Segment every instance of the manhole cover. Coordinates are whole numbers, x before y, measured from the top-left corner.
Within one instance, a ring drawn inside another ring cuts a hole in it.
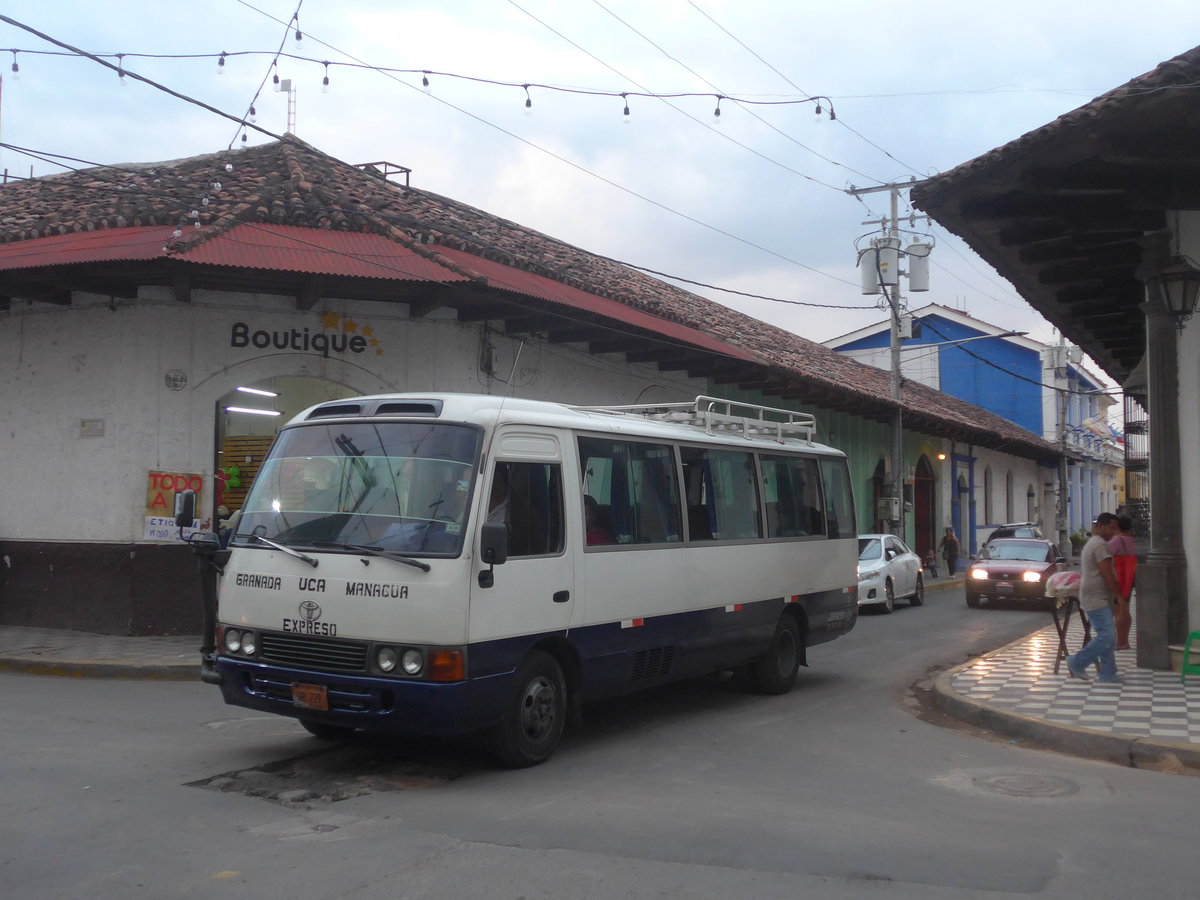
[[[981,789],[1000,794],[1018,797],[1051,798],[1073,795],[1080,790],[1079,785],[1065,778],[1025,773],[1018,773],[976,777],[972,783]]]

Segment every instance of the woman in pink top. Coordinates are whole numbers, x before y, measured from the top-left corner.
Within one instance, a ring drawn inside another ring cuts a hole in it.
[[[1132,535],[1132,519],[1123,515],[1118,517],[1119,534],[1110,539],[1108,546],[1113,556],[1114,572],[1119,586],[1119,601],[1114,604],[1114,616],[1117,640],[1115,650],[1130,650],[1129,637],[1132,620],[1130,606],[1136,567],[1136,551],[1134,539]]]

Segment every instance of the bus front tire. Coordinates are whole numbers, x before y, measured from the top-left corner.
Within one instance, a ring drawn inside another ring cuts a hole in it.
[[[491,734],[491,752],[505,765],[515,769],[541,764],[552,754],[562,735],[568,710],[565,678],[556,660],[547,653],[535,650],[528,655],[516,672],[512,693],[506,702],[502,720]]]
[[[300,723],[304,729],[317,738],[330,741],[345,741],[353,735],[355,729],[349,727],[334,725],[307,719],[299,719]]]
[[[750,666],[749,671],[753,687],[758,693],[778,695],[788,693],[795,683],[801,658],[801,637],[798,627],[790,616],[784,616],[780,620],[767,652],[763,658]]]

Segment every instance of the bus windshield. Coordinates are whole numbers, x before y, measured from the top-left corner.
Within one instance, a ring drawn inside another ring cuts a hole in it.
[[[233,543],[250,546],[260,537],[289,545],[307,545],[335,549],[341,545],[357,545],[413,555],[457,556],[461,549],[478,462],[480,431],[469,426],[438,423],[317,424],[283,430],[252,484],[233,536]]]

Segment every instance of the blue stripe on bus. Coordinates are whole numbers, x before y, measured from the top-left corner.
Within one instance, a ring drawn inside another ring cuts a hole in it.
[[[738,666],[761,656],[785,607],[793,605],[806,621],[806,646],[822,643],[850,630],[857,617],[857,604],[853,591],[834,590],[793,597],[783,597],[673,614],[584,626],[563,631],[524,635],[474,644],[466,648],[470,679],[448,684],[318,672],[220,657],[217,664],[224,677],[221,689],[228,704],[355,728],[445,736],[468,733],[495,725],[510,691],[513,672],[530,651],[538,647],[565,655],[565,666],[583,700],[593,700],[688,677]],[[292,683],[326,685],[332,710],[323,714],[295,707],[290,696]]]

